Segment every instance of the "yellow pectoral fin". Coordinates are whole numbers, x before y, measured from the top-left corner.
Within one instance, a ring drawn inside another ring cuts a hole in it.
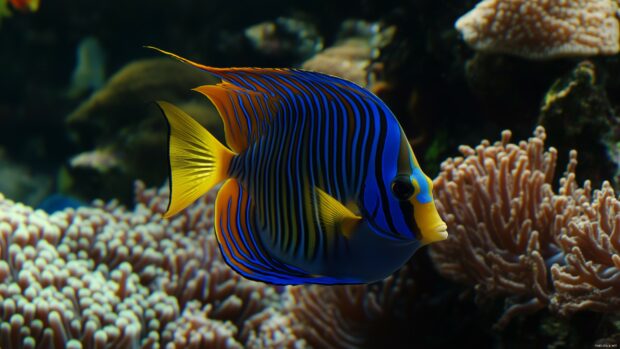
[[[346,238],[350,238],[357,224],[358,224],[362,217],[357,215],[336,199],[318,187],[315,189],[319,204],[319,218],[322,225],[327,229],[331,231],[335,231],[339,230]]]

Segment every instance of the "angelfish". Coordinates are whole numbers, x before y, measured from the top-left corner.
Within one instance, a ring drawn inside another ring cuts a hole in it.
[[[423,173],[403,131],[394,115],[382,101],[369,91],[347,80],[319,73],[294,69],[242,68],[216,68],[202,65],[168,52],[156,49],[222,79],[220,84],[200,86],[194,89],[209,98],[217,109],[223,121],[227,147],[222,144],[195,120],[177,107],[166,102],[157,102],[169,124],[170,202],[164,218],[176,214],[219,183],[223,182],[216,196],[214,228],[222,255],[229,266],[246,278],[274,284],[345,284],[374,282],[385,278],[401,267],[420,246],[447,238],[446,225],[437,213],[432,194],[432,181]]]

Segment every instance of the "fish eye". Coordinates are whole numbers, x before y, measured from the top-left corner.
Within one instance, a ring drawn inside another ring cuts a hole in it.
[[[408,175],[399,175],[392,181],[391,188],[392,192],[397,199],[401,201],[409,200],[415,192],[415,188],[410,179]]]

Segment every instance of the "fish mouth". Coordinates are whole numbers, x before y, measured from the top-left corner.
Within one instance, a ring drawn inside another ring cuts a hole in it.
[[[421,244],[426,245],[435,242],[441,241],[447,239],[448,235],[447,226],[444,222],[428,230],[422,231],[422,237]]]

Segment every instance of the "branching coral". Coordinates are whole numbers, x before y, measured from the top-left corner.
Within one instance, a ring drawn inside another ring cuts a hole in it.
[[[385,336],[376,332],[386,323],[393,323],[393,319],[398,307],[403,307],[398,301],[411,301],[414,293],[414,287],[407,265],[396,274],[388,278],[381,283],[369,286],[361,285],[348,285],[327,287],[316,285],[308,287],[295,287],[290,290],[292,303],[289,307],[291,316],[295,319],[292,327],[295,334],[300,338],[304,338],[315,348],[359,348],[374,347],[373,340],[380,337],[385,345]]]
[[[565,56],[579,56],[603,54],[616,54],[620,49],[619,40],[619,24],[616,16],[617,4],[615,0],[513,0],[509,1],[497,0],[484,0],[457,21],[455,26],[461,33],[468,44],[478,50],[513,54],[532,59],[548,59]]]
[[[520,301],[509,310],[500,322],[505,322],[515,313],[525,310],[536,310],[548,305],[550,291],[545,264],[553,261],[559,250],[555,240],[557,229],[561,224],[562,207],[552,205],[553,194],[550,183],[554,175],[557,152],[553,149],[544,153],[543,144],[545,136],[543,129],[539,128],[535,137],[518,145],[508,143],[511,135],[507,130],[502,135],[502,140],[492,145],[487,140],[475,149],[463,146],[459,149],[465,158],[450,159],[442,164],[440,176],[435,180],[439,211],[452,230],[448,241],[433,248],[431,254],[441,273],[460,282],[475,284],[479,296],[486,297],[509,295],[518,297]]]
[[[568,313],[578,310],[608,311],[617,307],[620,288],[620,274],[618,252],[619,243],[615,225],[620,218],[620,206],[609,184],[605,184],[602,190],[595,192],[593,201],[589,181],[581,189],[575,182],[576,152],[571,152],[567,170],[560,182],[559,192],[555,193],[551,185],[556,164],[557,152],[554,148],[544,151],[545,131],[539,126],[532,138],[517,145],[510,143],[510,131],[502,133],[502,140],[492,145],[486,140],[475,149],[463,146],[459,149],[464,156],[443,162],[440,175],[435,181],[439,211],[451,229],[448,241],[431,248],[431,255],[441,274],[456,281],[474,285],[479,298],[509,297],[511,305],[497,324],[504,327],[513,316],[538,310],[548,306],[561,313]]]
[[[568,314],[582,310],[592,310],[602,312],[616,312],[620,310],[620,204],[610,184],[606,181],[600,190],[595,191],[591,202],[588,197],[592,196],[590,188],[581,189],[584,197],[588,198],[581,205],[584,214],[569,223],[560,241],[566,254],[566,265],[554,265],[551,269],[555,288],[557,292],[552,301],[552,307],[561,313]],[[572,187],[576,187],[576,183],[572,182]]]

